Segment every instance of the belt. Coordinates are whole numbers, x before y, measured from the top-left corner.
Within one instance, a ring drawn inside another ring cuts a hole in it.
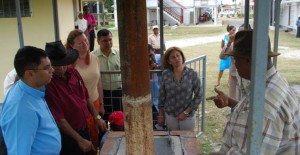
[[[155,53],[156,54],[160,54],[160,49],[154,49]]]

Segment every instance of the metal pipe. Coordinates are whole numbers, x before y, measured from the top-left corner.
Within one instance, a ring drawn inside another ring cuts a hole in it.
[[[163,53],[165,49],[163,48],[165,48],[164,43],[164,31],[163,27],[164,29],[163,24],[164,26],[163,19],[163,0],[159,0],[160,16],[159,15],[160,19],[159,18],[160,22],[160,49],[161,59],[162,57],[164,53]]]
[[[59,24],[58,15],[57,0],[52,0],[53,9],[53,13],[54,27],[55,40],[57,41],[60,40],[59,29]]]
[[[264,117],[265,90],[266,82],[267,58],[268,44],[268,40],[269,20],[265,20],[270,18],[270,12],[265,10],[270,10],[270,5],[269,1],[255,1],[254,24],[254,28],[252,42],[252,48],[251,82],[250,105],[250,111],[247,122],[248,127],[247,140],[247,154],[254,155],[260,154],[260,150],[262,137],[262,129]],[[264,51],[266,52],[259,52]]]
[[[245,29],[249,29],[249,7],[250,3],[249,5],[249,0],[245,0],[245,6],[244,19]]]
[[[19,40],[20,48],[24,47],[24,40],[23,36],[22,23],[21,16],[20,5],[19,0],[15,0],[16,8],[17,21],[18,27]]]
[[[201,131],[204,132],[205,120],[205,105],[206,99],[205,101],[206,96],[205,98],[206,82],[206,54],[205,57],[202,62],[203,67],[202,74],[203,78],[202,76],[202,91],[203,95],[202,102],[202,110],[201,108],[202,112],[201,110],[202,115],[201,120],[202,120],[201,123]]]
[[[279,19],[280,15],[280,5],[282,0],[276,0],[275,3],[275,25],[274,40],[273,52],[278,52],[278,47],[279,33],[279,29],[280,17]],[[276,68],[277,66],[277,57],[274,57],[273,59],[273,63]]]

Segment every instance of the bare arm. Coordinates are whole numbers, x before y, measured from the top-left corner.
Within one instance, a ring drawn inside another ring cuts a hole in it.
[[[100,76],[97,86],[98,91],[99,95],[99,105],[100,103],[99,107],[100,105],[99,109],[100,111],[98,112],[102,115],[104,115],[105,111],[104,108],[104,104],[103,95],[104,97],[103,92],[103,88],[101,80],[101,76]]]
[[[224,40],[222,40],[221,43],[221,47],[223,50],[224,44]]]
[[[104,115],[105,112],[104,107],[104,102],[103,97],[104,99],[103,89],[101,77],[101,73],[100,72],[100,76],[98,81],[97,88],[99,96],[99,105],[100,103],[99,108],[99,113],[102,115]],[[101,67],[100,65],[99,60],[97,57],[97,61],[99,68],[99,72]]]
[[[90,112],[94,119],[96,127],[97,127],[97,131],[99,132],[99,130],[102,131],[106,131],[107,129],[105,121],[102,119],[98,119],[98,113],[94,106],[95,105],[91,102],[88,103],[88,108]]]

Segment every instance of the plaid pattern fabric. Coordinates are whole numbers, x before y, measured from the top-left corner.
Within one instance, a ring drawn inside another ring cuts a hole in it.
[[[276,154],[285,155],[296,155],[300,154],[300,118],[299,109],[300,105],[295,94],[289,86],[286,80],[272,67],[272,68],[267,71],[267,77],[265,97],[263,131],[262,129],[261,155],[272,155]],[[244,89],[243,97],[237,105],[234,112],[231,115],[225,128],[223,138],[223,143],[220,152],[230,155],[241,154],[246,154],[247,150],[246,146],[247,144],[247,121],[249,113],[250,85]]]

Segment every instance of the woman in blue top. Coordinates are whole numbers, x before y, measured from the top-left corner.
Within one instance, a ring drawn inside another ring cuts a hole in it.
[[[217,84],[214,86],[216,87],[220,85],[220,81],[222,77],[224,70],[229,69],[230,69],[231,63],[231,59],[232,58],[228,57],[227,58],[223,60],[224,59],[220,59],[219,71]],[[230,38],[230,36],[234,36],[236,30],[235,26],[229,26],[228,24],[227,28],[228,34],[225,34],[223,40],[222,38],[221,46],[222,50],[224,46],[227,46],[227,43],[231,44],[231,42],[229,42]]]

